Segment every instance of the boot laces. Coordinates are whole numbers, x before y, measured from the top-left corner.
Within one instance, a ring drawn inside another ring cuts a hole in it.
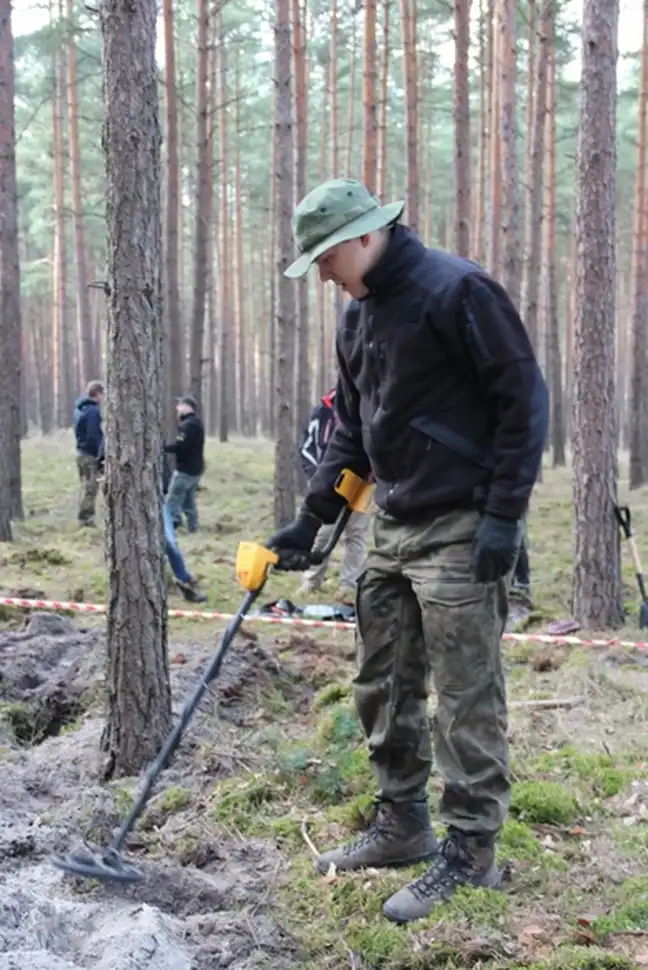
[[[395,836],[396,824],[392,813],[384,808],[384,803],[377,799],[373,802],[371,821],[367,830],[361,833],[353,840],[344,846],[344,854],[349,855],[370,844],[380,841],[387,842],[393,840]]]
[[[474,865],[474,861],[468,849],[462,844],[460,836],[451,832],[441,844],[436,858],[428,870],[417,880],[410,885],[410,890],[419,900],[423,901],[436,897],[442,898],[447,892],[452,892],[458,885],[463,884],[472,871]]]

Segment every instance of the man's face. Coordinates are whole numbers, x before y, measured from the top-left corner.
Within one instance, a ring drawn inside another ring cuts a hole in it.
[[[178,418],[182,418],[192,412],[192,407],[185,402],[178,402],[176,407],[177,413]]]
[[[372,257],[371,237],[367,234],[361,237],[341,243],[328,250],[316,260],[320,278],[323,283],[330,281],[349,293],[353,298],[360,298],[367,294],[367,290],[362,279],[371,267]]]

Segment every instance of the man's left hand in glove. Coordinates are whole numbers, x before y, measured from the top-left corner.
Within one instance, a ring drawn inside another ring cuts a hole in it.
[[[472,570],[477,583],[493,583],[504,577],[514,568],[518,554],[521,535],[519,521],[485,514],[480,523],[475,537],[472,561]]]

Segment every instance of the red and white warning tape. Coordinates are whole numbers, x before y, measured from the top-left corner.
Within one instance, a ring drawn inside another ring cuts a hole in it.
[[[508,632],[503,635],[503,640],[522,642],[580,646],[597,647],[622,647],[648,651],[648,641],[621,640],[617,638],[603,639],[590,639],[567,635],[533,634]],[[106,605],[42,599],[26,599],[14,597],[0,598],[0,606],[7,606],[22,609],[35,609],[53,611],[64,611],[91,614],[104,614],[108,611]],[[246,622],[260,622],[275,625],[284,625],[335,630],[355,630],[355,623],[304,619],[302,618],[251,614],[245,618]],[[199,619],[206,620],[230,620],[236,615],[217,611],[172,610],[168,610],[168,617],[173,618]]]

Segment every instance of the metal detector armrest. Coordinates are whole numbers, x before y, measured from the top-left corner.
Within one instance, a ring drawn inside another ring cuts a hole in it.
[[[339,514],[332,534],[324,548],[311,554],[310,558],[313,565],[318,565],[329,556],[337,544],[353,512],[367,513],[369,508],[373,491],[373,485],[360,477],[349,469],[343,469],[338,478],[334,487],[336,492],[345,499],[345,506]]]

